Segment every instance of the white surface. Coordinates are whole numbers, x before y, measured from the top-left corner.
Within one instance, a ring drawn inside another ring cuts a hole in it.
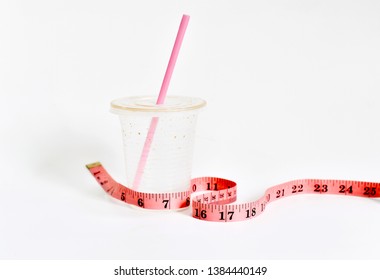
[[[85,168],[85,164],[100,160],[117,180],[123,182],[124,170],[119,120],[109,112],[109,101],[121,96],[158,93],[181,16],[186,12],[191,18],[168,93],[201,97],[208,101],[208,108],[200,115],[197,133],[193,175],[221,176],[238,181],[240,202],[257,199],[267,187],[296,178],[331,178],[380,181],[380,97],[380,3],[376,1],[279,1],[64,1],[2,1],[0,5],[0,166],[1,170],[0,199],[0,258],[11,259],[59,258],[70,259],[155,259],[262,258],[275,259],[328,259],[377,258],[380,247],[377,237],[380,233],[379,200],[373,199],[305,195],[285,199],[269,205],[263,215],[251,221],[227,224],[202,222],[190,217],[189,210],[169,213],[136,210],[107,197]]]

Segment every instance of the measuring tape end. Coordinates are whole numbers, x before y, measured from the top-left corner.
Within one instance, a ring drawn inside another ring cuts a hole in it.
[[[99,162],[93,162],[95,163],[88,164],[86,165],[87,169],[90,169],[95,167],[103,165]]]

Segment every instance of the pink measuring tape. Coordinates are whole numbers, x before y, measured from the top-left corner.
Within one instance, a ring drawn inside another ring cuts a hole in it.
[[[169,193],[145,193],[136,191],[126,187],[114,180],[99,162],[86,165],[86,166],[104,190],[113,197],[126,203],[147,209],[166,210],[185,208],[192,205],[192,216],[200,220],[220,222],[229,222],[249,220],[261,214],[265,209],[267,204],[285,197],[293,195],[306,194],[334,194],[365,197],[369,198],[380,197],[380,183],[340,180],[306,179],[296,180],[280,184],[267,189],[264,196],[255,201],[238,204],[229,204],[236,201],[237,193],[237,187],[235,182],[221,178],[211,177],[192,178],[188,191]],[[204,193],[196,195],[195,193],[201,191]]]

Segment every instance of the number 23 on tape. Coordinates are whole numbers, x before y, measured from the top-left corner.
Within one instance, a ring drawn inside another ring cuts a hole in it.
[[[267,189],[262,197],[255,201],[239,204],[229,204],[236,201],[237,187],[235,182],[225,179],[213,177],[204,177],[192,179],[188,191],[169,193],[145,193],[136,191],[124,186],[113,179],[104,168],[100,162],[85,165],[104,190],[113,197],[126,203],[147,209],[167,210],[172,209],[187,208],[191,202],[192,210],[192,217],[206,221],[227,222],[249,220],[261,214],[265,209],[267,204],[291,195],[308,194],[332,194],[367,197],[367,198],[380,197],[380,183],[342,180],[305,179],[295,180],[277,185]],[[195,194],[202,191],[202,194]]]

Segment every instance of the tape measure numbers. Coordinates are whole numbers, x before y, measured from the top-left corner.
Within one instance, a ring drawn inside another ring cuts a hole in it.
[[[356,181],[342,180],[304,179],[291,181],[274,186],[266,190],[264,196],[255,201],[238,204],[229,204],[236,201],[237,195],[237,187],[235,182],[225,179],[214,177],[204,177],[192,179],[189,190],[181,192],[165,193],[144,193],[133,190],[117,182],[110,176],[100,162],[85,165],[97,181],[106,192],[117,199],[142,208],[162,210],[185,208],[192,205],[192,217],[202,220],[221,222],[230,222],[248,220],[258,216],[263,213],[268,203],[293,195],[306,194],[334,194],[350,196],[357,196],[371,198],[380,197],[380,183]],[[191,196],[194,193],[202,191],[204,193]]]

